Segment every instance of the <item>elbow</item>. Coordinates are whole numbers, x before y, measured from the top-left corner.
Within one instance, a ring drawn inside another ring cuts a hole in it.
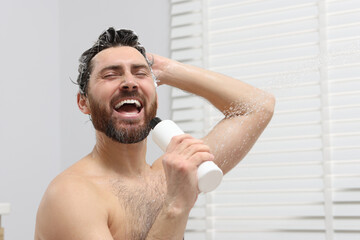
[[[271,120],[275,110],[275,107],[276,99],[273,94],[269,93],[267,93],[267,95],[263,110],[264,110],[264,113],[263,113],[267,120],[267,122],[271,122],[269,121]]]
[[[266,92],[264,92],[264,93],[258,101],[257,106],[255,109],[254,114],[258,119],[262,128],[265,128],[273,117],[275,109],[275,104],[276,100],[273,94]]]
[[[272,116],[274,112],[276,100],[274,95],[270,93],[267,94],[269,95],[268,98],[269,98],[268,103],[267,109],[271,115]]]

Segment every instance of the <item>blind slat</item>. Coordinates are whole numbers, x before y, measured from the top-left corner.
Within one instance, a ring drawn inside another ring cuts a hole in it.
[[[174,1],[172,12],[171,52],[174,59],[204,67],[203,57],[207,55],[206,66],[211,70],[228,75],[271,92],[276,96],[277,104],[272,121],[244,160],[225,177],[219,188],[210,194],[200,196],[190,216],[185,237],[189,239],[203,240],[227,239],[276,240],[280,239],[295,240],[305,239],[310,240],[352,240],[360,238],[360,158],[360,76],[360,2],[356,0],[296,0],[292,1],[278,0],[248,0],[244,1],[230,0]],[[172,108],[173,117],[184,129],[199,134],[200,129],[207,130],[223,117],[218,111],[196,99],[190,94],[174,90],[172,94],[173,101]]]

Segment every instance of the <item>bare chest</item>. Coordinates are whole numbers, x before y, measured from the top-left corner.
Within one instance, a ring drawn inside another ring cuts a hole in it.
[[[150,229],[163,205],[166,189],[165,177],[162,175],[155,175],[147,179],[139,179],[139,181],[129,182],[118,180],[112,181],[111,186],[112,191],[117,200],[117,206],[114,206],[114,210],[112,214],[112,219],[110,229],[113,233],[114,239],[119,239],[140,240],[145,239],[147,234]]]

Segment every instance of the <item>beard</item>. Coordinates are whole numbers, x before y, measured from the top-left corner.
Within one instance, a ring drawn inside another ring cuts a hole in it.
[[[114,100],[125,97],[136,97],[141,99],[143,103],[143,109],[145,118],[143,124],[139,125],[136,121],[130,120],[117,120],[112,114],[112,106],[109,111],[104,105],[102,105],[98,102],[89,94],[88,97],[91,110],[91,118],[93,125],[95,129],[104,133],[108,137],[117,142],[125,144],[130,144],[139,142],[145,139],[149,134],[151,129],[150,125],[150,121],[156,116],[157,106],[157,102],[156,97],[150,104],[149,111],[144,107],[147,105],[143,98],[137,93],[123,93],[114,98],[111,102],[114,102]],[[120,122],[127,124],[125,127],[117,126]]]

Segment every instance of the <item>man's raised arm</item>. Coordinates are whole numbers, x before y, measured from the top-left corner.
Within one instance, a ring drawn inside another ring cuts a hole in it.
[[[224,119],[215,126],[204,139],[205,143],[210,147],[211,152],[215,157],[214,162],[226,173],[239,163],[249,151],[265,128],[271,119],[274,111],[275,100],[272,95],[262,90],[233,78],[217,73],[196,67],[184,64],[156,55],[151,55],[148,57],[154,61],[153,70],[160,84],[164,84],[172,86],[205,98],[219,110],[224,114]]]
[[[197,183],[197,168],[203,161],[212,160],[226,173],[234,167],[246,154],[251,148],[269,122],[273,113],[275,100],[273,96],[259,89],[235,79],[213,72],[181,63],[156,55],[148,55],[153,61],[153,70],[159,85],[164,84],[175,87],[205,98],[224,114],[224,119],[218,123],[202,141],[195,139],[188,135],[178,136],[172,139],[162,160],[167,182],[167,193],[164,205],[148,234],[148,239],[182,239],[190,211],[195,203],[198,194]]]

